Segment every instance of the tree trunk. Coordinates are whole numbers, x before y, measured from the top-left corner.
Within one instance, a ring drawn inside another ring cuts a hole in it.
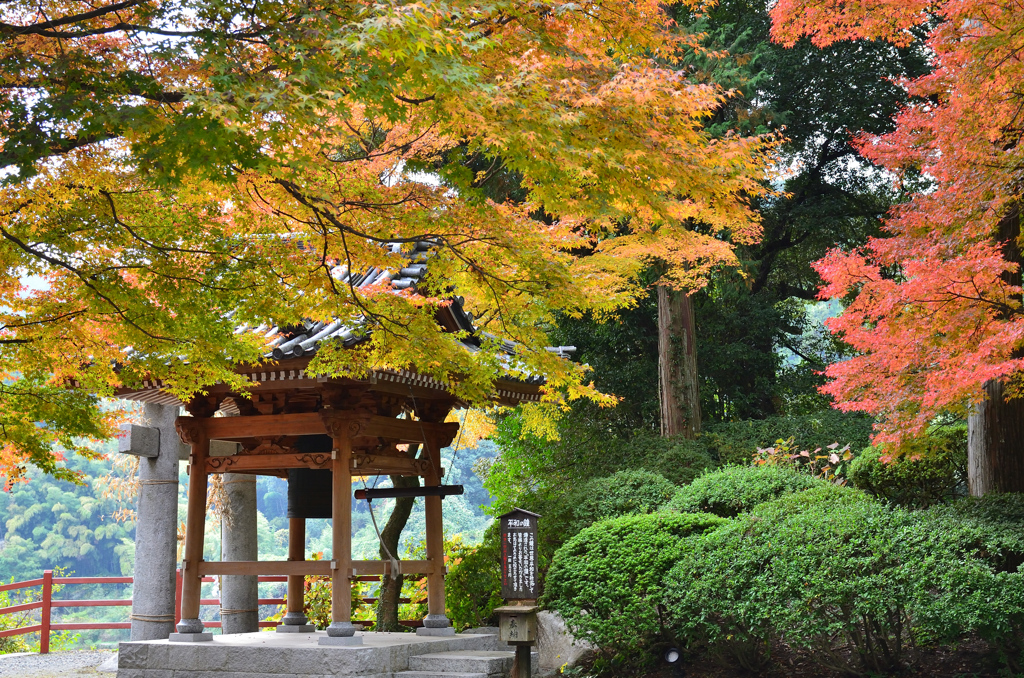
[[[985,386],[986,400],[975,406],[968,419],[968,483],[971,496],[981,496],[991,492],[1024,492],[1024,399],[1018,398],[1006,401],[1004,395],[1004,385],[997,381],[990,381]]]
[[[661,411],[661,434],[666,437],[681,435],[688,439],[694,439],[700,432],[701,419],[696,354],[695,324],[692,300],[686,293],[663,286],[657,286],[658,312],[659,380]]]
[[[981,496],[993,492],[1024,492],[1024,398],[1005,399],[1004,384],[998,381],[989,381],[984,386],[985,400],[975,406],[968,417],[968,485],[971,496]],[[1001,221],[997,238],[1003,245],[1005,259],[1020,265],[1024,260],[1020,247],[1020,213],[1016,208]],[[1003,274],[1006,282],[1012,285],[1021,285],[1021,270]]]
[[[404,577],[400,574],[396,576],[385,574],[382,578],[378,599],[377,612],[377,631],[393,632],[402,630],[398,617],[398,609]],[[388,552],[396,558],[399,557],[398,549],[402,532],[408,521],[415,501],[414,497],[396,498],[395,507],[381,533],[382,544],[379,550],[382,560],[390,561]],[[393,487],[418,487],[420,484],[418,476],[390,476]],[[416,451],[411,449],[411,456],[416,456]]]

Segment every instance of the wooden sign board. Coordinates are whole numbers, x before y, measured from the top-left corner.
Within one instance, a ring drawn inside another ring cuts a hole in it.
[[[499,517],[501,534],[502,596],[509,600],[537,600],[539,593],[539,582],[537,558],[537,523],[540,515],[517,508]]]

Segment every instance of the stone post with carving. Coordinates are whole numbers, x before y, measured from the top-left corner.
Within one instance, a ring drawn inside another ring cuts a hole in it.
[[[178,472],[179,439],[174,426],[179,407],[146,403],[143,425],[126,425],[119,441],[119,451],[139,456],[139,491],[137,507],[134,570],[130,637],[132,641],[166,639],[174,630],[175,577],[177,544]]]

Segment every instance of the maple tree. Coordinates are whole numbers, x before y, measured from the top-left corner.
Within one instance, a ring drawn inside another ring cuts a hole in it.
[[[52,442],[86,453],[73,436],[108,434],[112,423],[92,396],[53,396],[70,379],[92,395],[159,377],[182,399],[219,380],[244,389],[232,365],[262,361],[265,337],[238,327],[286,327],[304,320],[336,320],[365,329],[355,350],[330,345],[316,354],[310,372],[357,376],[382,367],[411,367],[442,380],[469,403],[487,402],[499,373],[543,375],[546,395],[531,417],[542,428],[545,411],[581,396],[610,405],[580,367],[544,349],[547,328],[557,314],[607,313],[635,302],[638,273],[651,256],[670,263],[679,282],[697,286],[710,269],[735,257],[718,233],[752,241],[760,231],[747,201],[760,193],[769,140],[737,135],[712,139],[702,125],[728,94],[667,67],[697,43],[674,30],[660,3],[610,0],[584,6],[557,2],[349,3],[124,0],[104,5],[63,1],[5,3],[0,24],[0,154],[5,170],[0,187],[0,372],[12,390],[0,391],[0,422],[22,422],[4,430],[3,474],[16,479],[27,460],[53,471]],[[519,343],[515,361],[503,359],[497,340],[471,354],[434,322],[434,311],[456,288],[481,329]],[[416,242],[431,242],[428,275],[416,291],[350,287],[330,270],[399,269]],[[481,187],[499,169],[521,175],[526,200],[522,205],[489,201]],[[21,407],[26,398],[44,401],[55,413],[47,419]],[[687,227],[696,220],[707,226],[700,234]],[[401,253],[380,245],[399,242]]]
[[[857,142],[863,155],[890,170],[896,182],[927,179],[930,185],[890,212],[884,235],[853,251],[833,250],[815,266],[826,282],[821,296],[852,298],[844,313],[829,324],[861,354],[827,369],[831,381],[825,388],[844,409],[862,409],[882,418],[879,441],[897,441],[921,431],[939,413],[967,414],[970,408],[1005,407],[1004,396],[1020,396],[1024,323],[1021,304],[1019,240],[1020,167],[1023,100],[1017,86],[1024,71],[1022,32],[1024,12],[1018,3],[1005,0],[861,0],[857,2],[782,0],[773,8],[774,36],[788,44],[805,35],[820,47],[857,37],[906,44],[924,27],[935,70],[903,84],[915,100],[899,114],[895,131],[879,136],[861,135]]]
[[[797,328],[806,323],[804,305],[796,300],[816,298],[818,277],[809,265],[838,243],[855,247],[877,231],[881,215],[900,193],[878,180],[879,170],[864,160],[850,142],[849,128],[881,133],[892,130],[892,119],[907,95],[893,79],[926,72],[926,58],[919,39],[906,46],[844,42],[822,51],[805,40],[788,49],[769,41],[771,3],[760,0],[725,0],[696,16],[686,7],[675,8],[678,20],[692,33],[702,35],[711,55],[696,53],[685,64],[694,78],[738,91],[708,122],[709,131],[785,129],[786,140],[779,150],[782,174],[773,178],[786,194],[766,196],[754,202],[765,228],[760,242],[739,246],[743,276],[726,269],[712,277],[710,286],[688,296],[660,285],[658,289],[659,371],[662,434],[695,436],[703,409],[709,418],[761,417],[798,407],[826,405],[825,398],[810,396],[820,379],[810,372],[822,369],[829,358],[819,352],[831,342],[806,340]],[[803,368],[788,369],[775,347],[781,345],[802,354]],[[780,398],[782,380],[791,392]],[[700,343],[700,359],[699,372],[694,349]]]

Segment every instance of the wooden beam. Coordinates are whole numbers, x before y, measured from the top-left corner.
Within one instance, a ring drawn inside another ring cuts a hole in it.
[[[215,457],[206,459],[206,473],[242,473],[276,475],[278,471],[291,468],[331,469],[331,455],[323,453],[311,454],[268,454],[252,455],[240,454],[224,457]],[[429,460],[376,455],[354,454],[351,465],[352,476],[366,477],[380,475],[425,476],[431,471]]]
[[[214,417],[206,420],[206,433],[212,439],[230,439],[258,437],[272,437],[290,435],[323,435],[327,432],[320,416],[317,412],[271,415],[258,415],[231,417]]]
[[[200,562],[199,569],[202,576],[233,575],[259,575],[300,576],[306,575],[331,576],[331,561],[224,561]],[[391,570],[390,561],[362,560],[354,560],[350,563],[355,576],[364,576],[389,574]],[[403,574],[433,574],[433,563],[425,560],[402,560],[400,566]]]
[[[322,435],[326,433],[324,418],[348,420],[354,430],[350,433],[350,437],[361,436],[379,437],[404,442],[423,443],[426,435],[434,434],[442,446],[450,444],[458,430],[458,423],[434,423],[342,411],[320,412],[209,418],[200,420],[206,429],[206,436],[211,439],[239,439],[293,435]]]
[[[200,563],[200,573],[204,576],[229,575],[315,575],[328,576],[331,572],[330,567],[332,562],[325,560],[313,561],[226,561],[204,562]]]
[[[391,566],[390,561],[362,560],[354,560],[351,564],[356,575],[382,575],[391,573]],[[434,570],[433,562],[425,560],[401,560],[400,567],[403,574],[432,574]]]
[[[423,476],[430,472],[430,461],[426,459],[413,459],[405,457],[401,457],[365,454],[354,454],[352,460],[352,469],[353,475],[362,476],[383,475]]]
[[[417,420],[403,419],[342,411],[321,410],[321,414],[328,428],[335,426],[344,421],[349,428],[349,437],[378,437],[401,442],[424,443],[427,438],[433,435],[445,446],[451,443],[458,431],[459,423],[433,423]]]
[[[327,453],[308,453],[304,454],[266,454],[252,455],[240,454],[224,457],[210,458],[206,460],[206,468],[208,473],[254,473],[259,472],[270,473],[279,469],[298,468],[325,469],[331,468],[331,455]]]

